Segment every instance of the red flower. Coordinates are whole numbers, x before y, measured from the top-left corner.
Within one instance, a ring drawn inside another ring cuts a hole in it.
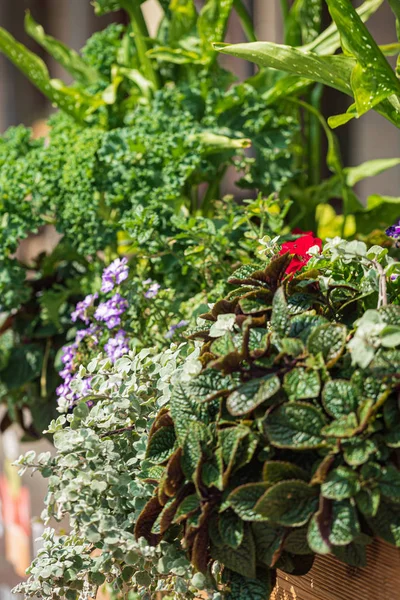
[[[293,274],[299,270],[307,264],[311,257],[308,253],[309,249],[314,246],[318,246],[319,250],[322,250],[322,241],[311,232],[306,232],[305,234],[293,241],[285,242],[282,246],[279,254],[282,255],[288,252],[294,256],[286,270],[286,274]]]

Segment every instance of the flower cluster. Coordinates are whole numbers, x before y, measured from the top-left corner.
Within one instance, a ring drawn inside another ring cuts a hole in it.
[[[395,239],[400,238],[400,220],[396,223],[398,224],[395,224],[386,229],[386,235]]]
[[[102,277],[102,282],[101,291],[104,293],[108,293],[112,291],[115,287],[115,286],[120,284],[128,278],[129,272],[129,268],[127,265],[127,259],[125,257],[121,259],[117,259],[110,264],[103,272]]]
[[[60,407],[64,408],[73,406],[78,397],[82,397],[91,390],[91,376],[80,379],[79,392],[75,390],[74,382],[76,381],[80,365],[89,364],[93,351],[103,350],[112,363],[125,354],[129,352],[128,335],[121,327],[122,319],[128,308],[128,302],[117,290],[111,298],[105,299],[96,306],[96,301],[100,298],[98,293],[90,294],[77,304],[76,308],[71,315],[71,320],[75,323],[80,320],[89,327],[77,330],[72,344],[65,346],[62,352],[61,360],[63,367],[59,374],[63,381],[56,391]],[[127,258],[114,260],[103,272],[101,292],[107,295],[128,278],[129,270]]]
[[[151,279],[148,279],[143,282],[143,285],[147,287],[147,289],[144,294],[145,299],[150,299],[156,297],[161,287],[159,283],[155,282]]]

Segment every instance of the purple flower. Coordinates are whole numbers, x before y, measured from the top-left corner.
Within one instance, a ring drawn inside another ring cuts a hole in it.
[[[107,293],[113,290],[115,286],[121,283],[128,278],[129,271],[129,267],[127,265],[127,258],[123,258],[114,260],[103,272],[102,277],[102,283],[101,292]]]
[[[126,332],[121,329],[117,333],[114,337],[110,338],[106,344],[105,344],[104,348],[108,356],[113,363],[118,359],[129,352],[128,338]]]
[[[156,282],[154,282],[150,279],[148,279],[143,282],[143,285],[148,286],[149,286],[147,290],[144,294],[144,297],[148,299],[156,297],[160,288],[161,288],[160,284]]]
[[[105,322],[108,328],[112,329],[115,327],[120,325],[121,321],[121,315],[125,312],[128,307],[128,302],[121,295],[117,293],[109,300],[103,303],[99,304],[94,315],[97,320]]]
[[[99,342],[98,334],[99,332],[99,328],[96,324],[92,324],[86,329],[81,329],[77,331],[75,338],[75,344],[78,345],[83,339],[87,337],[91,337],[96,346]]]
[[[80,319],[86,323],[89,323],[89,318],[87,314],[87,309],[91,307],[96,299],[98,298],[98,293],[97,293],[86,296],[84,300],[78,303],[74,312],[72,312],[71,317],[72,321],[75,322]]]
[[[165,338],[170,339],[173,337],[176,331],[177,330],[184,327],[188,325],[188,321],[184,320],[182,320],[176,324],[171,325],[170,329],[169,330],[165,335]]]
[[[386,235],[395,239],[400,237],[400,219],[397,224],[391,226],[387,229],[386,230]]]

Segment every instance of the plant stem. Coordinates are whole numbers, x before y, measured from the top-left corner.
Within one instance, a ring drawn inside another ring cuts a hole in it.
[[[121,428],[116,430],[110,431],[100,434],[100,438],[106,437],[114,435],[119,435],[119,434],[131,431],[135,429],[135,425],[132,425],[132,426]]]
[[[145,20],[139,3],[135,0],[122,0],[121,4],[128,13],[130,18],[139,59],[143,69],[144,74],[153,84],[155,89],[159,88],[159,83],[158,76],[153,67],[152,61],[147,54],[148,49],[147,38],[149,38],[149,34]]]
[[[242,0],[234,0],[234,7],[237,14],[241,23],[243,30],[249,42],[257,42],[257,37],[254,28],[252,19],[247,9]]]
[[[284,22],[285,25],[286,23],[286,21],[289,15],[290,9],[288,0],[280,0],[281,9]]]
[[[377,261],[373,261],[373,264],[379,273],[379,289],[378,308],[388,305],[387,292],[387,286],[386,275],[384,269],[380,263],[376,260]]]
[[[308,172],[309,185],[317,185],[320,183],[321,175],[321,126],[318,118],[314,115],[310,113],[309,124],[308,149],[309,158],[308,163],[309,174]],[[311,93],[310,99],[310,103],[316,110],[320,111],[321,98],[323,90],[323,85],[317,84]]]

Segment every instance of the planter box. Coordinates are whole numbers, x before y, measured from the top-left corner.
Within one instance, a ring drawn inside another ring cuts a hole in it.
[[[312,569],[306,576],[298,577],[290,576],[282,572],[278,572],[278,581],[270,600],[400,600],[400,550],[380,541],[376,541],[367,549],[368,563],[366,568],[355,568],[344,564],[332,557],[318,557]]]

